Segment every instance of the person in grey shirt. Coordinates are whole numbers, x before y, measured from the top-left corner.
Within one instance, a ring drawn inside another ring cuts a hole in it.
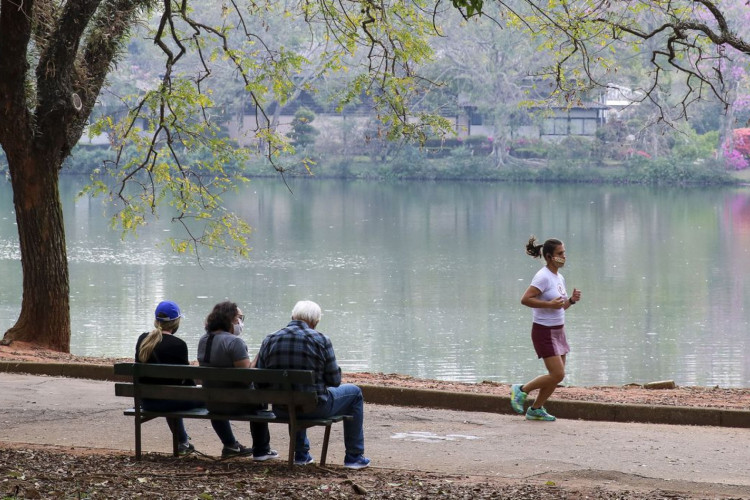
[[[255,367],[255,363],[250,361],[247,345],[240,336],[244,326],[244,316],[236,303],[227,301],[215,305],[213,309],[206,319],[205,326],[206,332],[198,342],[198,359],[200,366],[250,368]],[[236,440],[229,420],[212,420],[212,425],[223,444],[222,457],[252,454],[255,460],[262,461],[278,457],[278,452],[270,448],[270,435],[267,422],[251,422],[250,427],[253,443],[253,448],[244,447]],[[237,405],[229,403],[214,404],[207,406],[211,413],[247,413],[264,409],[257,406]],[[232,387],[244,387],[239,383],[227,383]],[[208,382],[204,386],[211,387]]]

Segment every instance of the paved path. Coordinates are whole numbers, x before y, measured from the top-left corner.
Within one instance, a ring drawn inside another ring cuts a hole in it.
[[[528,422],[518,416],[367,404],[365,418],[366,452],[375,466],[411,470],[415,469],[443,473],[518,478],[541,477],[562,482],[573,477],[627,483],[649,482],[656,487],[670,489],[671,484],[711,494],[717,492],[750,499],[750,429],[600,422],[561,419],[554,423]],[[130,401],[114,396],[113,383],[79,379],[0,373],[0,442],[42,444],[133,451],[133,421],[121,413]],[[220,455],[221,445],[207,421],[189,420],[186,424],[196,448],[209,455]],[[144,425],[144,452],[168,452],[172,449],[166,422],[160,419]],[[332,433],[328,463],[339,464],[344,459],[340,424]],[[271,425],[272,445],[283,453],[288,443],[282,426]],[[310,433],[313,455],[318,456],[323,429],[312,429]],[[244,424],[232,424],[242,444],[250,445],[249,429]]]

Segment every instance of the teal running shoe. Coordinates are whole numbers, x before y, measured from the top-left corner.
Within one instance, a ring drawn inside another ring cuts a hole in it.
[[[534,409],[533,407],[529,407],[526,412],[526,420],[543,421],[555,421],[556,417],[547,413],[546,408],[542,407],[538,409]]]
[[[513,409],[516,413],[520,414],[524,414],[524,405],[528,394],[521,390],[522,384],[514,384],[511,388],[511,393],[510,402]]]

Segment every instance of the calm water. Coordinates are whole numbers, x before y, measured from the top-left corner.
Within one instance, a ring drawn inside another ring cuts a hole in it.
[[[575,385],[619,384],[671,379],[682,385],[750,387],[750,286],[745,278],[750,273],[750,191],[737,189],[677,190],[618,187],[415,182],[394,184],[368,182],[298,181],[291,194],[279,179],[254,181],[229,203],[254,225],[251,260],[204,254],[200,266],[192,256],[178,256],[158,243],[177,229],[165,217],[126,242],[109,229],[100,200],[74,199],[82,179],[62,179],[71,272],[73,353],[92,356],[132,356],[136,335],[151,328],[153,306],[165,297],[179,302],[186,316],[180,331],[194,357],[204,318],[215,302],[229,298],[241,304],[246,314],[245,338],[254,353],[263,336],[285,325],[294,302],[305,297],[319,302],[325,311],[319,328],[331,337],[344,371],[372,371],[451,380],[518,382],[540,373],[543,364],[534,355],[529,336],[531,311],[520,305],[520,297],[541,264],[523,253],[529,235],[563,238],[569,257],[564,271],[569,287],[583,290],[583,301],[568,311],[566,324],[572,351],[565,383]],[[12,326],[20,306],[21,271],[10,187],[0,182],[0,329]]]

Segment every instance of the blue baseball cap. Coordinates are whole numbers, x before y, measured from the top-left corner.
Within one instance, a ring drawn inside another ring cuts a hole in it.
[[[161,320],[171,321],[181,317],[180,307],[173,301],[163,301],[158,304],[155,311],[155,315],[156,319]]]

